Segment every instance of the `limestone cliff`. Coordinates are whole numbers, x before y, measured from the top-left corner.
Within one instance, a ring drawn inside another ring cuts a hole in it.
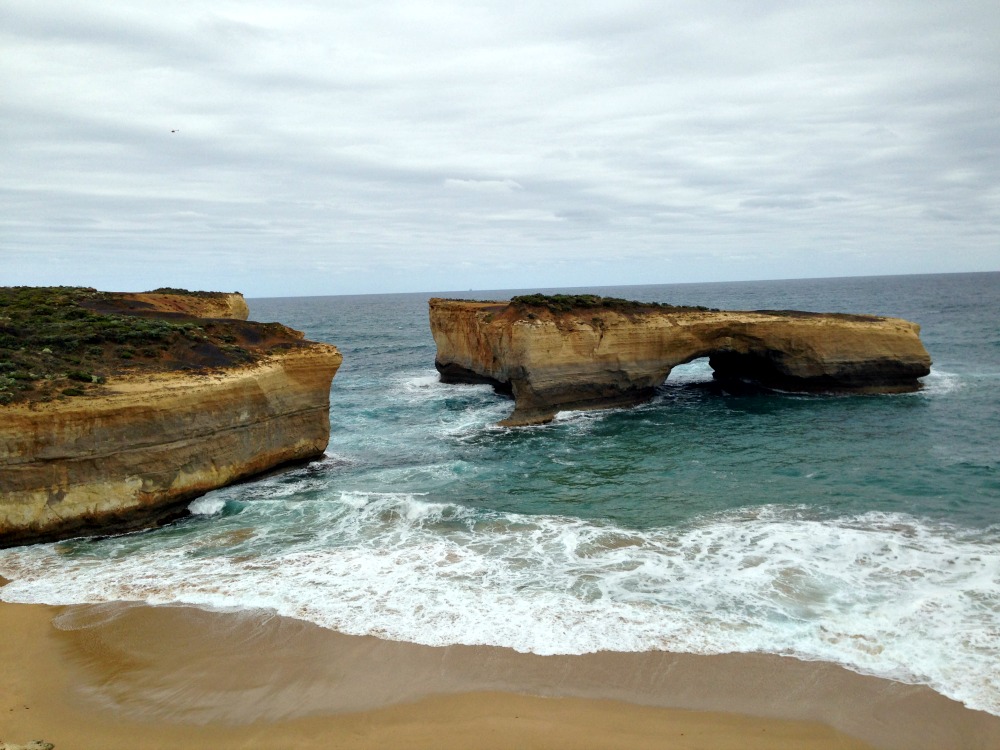
[[[178,514],[189,500],[206,492],[284,464],[322,455],[329,437],[329,396],[331,380],[342,358],[333,346],[315,344],[274,354],[253,365],[208,373],[168,373],[116,380],[102,397],[3,407],[0,438],[0,545],[142,527]]]
[[[626,303],[604,307],[596,297],[585,307],[557,311],[540,304],[430,299],[430,325],[437,348],[436,366],[445,382],[485,382],[515,397],[515,411],[502,425],[520,425],[547,422],[559,411],[637,404],[649,398],[675,366],[707,356],[718,380],[748,380],[767,387],[799,391],[899,392],[919,388],[918,378],[929,373],[930,359],[919,338],[919,325],[898,318],[780,311],[737,312]]]
[[[249,308],[242,294],[238,293],[196,292],[172,292],[158,290],[138,293],[115,293],[113,298],[117,304],[116,309],[123,312],[157,314],[170,313],[200,318],[212,318],[245,320],[249,319]]]
[[[0,404],[0,547],[98,533],[108,533],[145,527],[183,514],[188,501],[208,491],[289,463],[321,456],[329,439],[329,398],[331,382],[343,358],[334,346],[303,341],[300,333],[279,325],[241,322],[194,328],[185,316],[176,323],[181,333],[168,331],[161,348],[150,347],[147,363],[133,366],[130,360],[73,395]],[[190,308],[170,310],[173,315],[191,316]],[[106,356],[87,366],[111,366]],[[239,312],[239,306],[226,301],[224,309]],[[17,352],[8,361],[18,367]],[[193,330],[191,341],[181,334]],[[99,352],[118,351],[91,346]]]

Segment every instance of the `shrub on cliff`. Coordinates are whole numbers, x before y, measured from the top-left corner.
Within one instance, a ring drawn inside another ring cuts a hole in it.
[[[202,321],[175,315],[156,316],[119,308],[116,295],[82,287],[0,287],[0,395],[0,404],[31,400],[43,400],[85,393],[100,386],[107,376],[120,372],[209,367],[226,367],[252,361],[256,355],[239,346],[247,335],[258,341],[266,336],[281,339],[282,333],[240,321]]]
[[[511,304],[519,309],[544,309],[556,314],[587,310],[612,310],[625,313],[637,313],[653,310],[692,311],[708,311],[714,309],[701,306],[677,306],[665,303],[636,301],[590,294],[571,295],[563,294],[547,295],[543,294],[518,295],[511,299]]]
[[[182,288],[166,287],[161,287],[145,292],[152,294],[164,294],[181,295],[199,297],[220,297],[229,294],[224,292],[204,291],[190,290]],[[234,294],[240,294],[238,291]]]

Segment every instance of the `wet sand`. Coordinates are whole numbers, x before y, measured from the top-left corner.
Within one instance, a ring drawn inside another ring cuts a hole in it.
[[[659,653],[539,657],[486,646],[436,648],[337,634],[310,624],[260,613],[210,613],[191,608],[112,605],[57,607],[0,603],[0,740],[20,743],[39,738],[63,748],[274,747],[319,748],[757,748],[907,748],[1000,748],[1000,718],[967,709],[928,689],[857,675],[835,666],[767,655],[699,656]]]

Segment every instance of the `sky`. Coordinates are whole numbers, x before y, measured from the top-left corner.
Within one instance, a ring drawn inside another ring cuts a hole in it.
[[[764,1],[524,0],[231,0],[120,0],[0,0],[0,285],[82,285],[111,290],[142,290],[163,286],[245,292],[250,297],[582,286],[1000,270],[1000,3],[995,0]]]

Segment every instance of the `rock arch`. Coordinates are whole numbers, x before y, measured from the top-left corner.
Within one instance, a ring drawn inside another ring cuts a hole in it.
[[[899,392],[920,388],[919,378],[929,374],[930,358],[919,338],[919,325],[898,318],[789,311],[727,311],[643,305],[556,310],[540,305],[431,299],[430,324],[437,347],[436,366],[446,382],[488,382],[515,398],[515,412],[502,424],[517,425],[548,422],[558,411],[632,405],[649,399],[676,366],[707,356],[717,379],[746,380],[768,387],[796,391]]]

